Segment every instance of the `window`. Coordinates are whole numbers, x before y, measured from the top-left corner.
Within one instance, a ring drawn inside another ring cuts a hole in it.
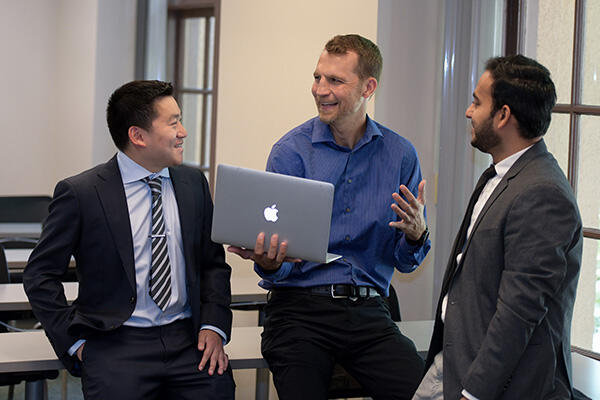
[[[138,16],[136,78],[141,79],[156,79],[169,81],[173,83],[175,95],[182,110],[183,124],[188,134],[184,146],[184,163],[199,167],[205,173],[212,187],[214,179],[214,163],[215,155],[217,77],[218,19],[220,0],[140,0],[138,4]]]
[[[182,110],[183,124],[188,131],[188,135],[184,149],[184,163],[198,166],[212,183],[213,176],[215,124],[214,123],[215,109],[215,66],[216,20],[214,7],[190,8],[181,9],[170,4],[168,14],[167,37],[167,78],[173,83],[176,97]]]
[[[581,347],[600,352],[600,201],[597,196],[598,186],[595,176],[598,170],[596,156],[600,150],[600,42],[594,39],[595,26],[600,23],[600,2],[580,0],[507,0],[507,24],[506,53],[511,54],[520,52],[538,60],[551,71],[557,90],[557,104],[553,110],[552,123],[545,137],[549,150],[554,154],[575,191],[584,226],[584,245],[581,270],[572,327],[572,344]],[[516,29],[510,29],[511,23]]]

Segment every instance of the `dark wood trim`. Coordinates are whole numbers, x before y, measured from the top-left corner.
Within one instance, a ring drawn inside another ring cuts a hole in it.
[[[584,105],[559,104],[558,104],[553,108],[553,113],[570,113],[590,115],[600,115],[600,106]]]
[[[139,80],[144,79],[145,75],[146,56],[147,38],[146,32],[148,24],[147,18],[148,10],[148,0],[138,0],[137,4],[136,45],[135,54],[134,79]]]
[[[212,94],[213,90],[212,89],[200,88],[185,88],[181,87],[178,89],[181,93],[194,94],[204,95],[207,94]]]
[[[508,56],[518,54],[519,49],[520,23],[521,0],[506,0],[505,11],[505,32],[504,55]]]
[[[600,229],[594,228],[589,228],[589,227],[583,229],[583,236],[586,238],[596,239],[600,239]]]

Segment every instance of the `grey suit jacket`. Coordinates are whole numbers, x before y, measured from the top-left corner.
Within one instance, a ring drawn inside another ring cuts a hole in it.
[[[68,355],[68,350],[77,340],[117,328],[131,316],[137,300],[132,235],[126,198],[121,176],[115,156],[108,162],[58,183],[50,207],[50,213],[44,224],[40,241],[33,251],[23,276],[23,283],[36,317],[40,320],[56,353],[68,370],[75,374],[74,358]],[[193,327],[196,332],[203,323],[218,327],[230,337],[232,316],[230,309],[230,268],[225,262],[223,246],[211,241],[212,203],[207,182],[201,170],[181,166],[169,168],[179,212],[186,269],[186,281],[188,297],[192,310]],[[67,271],[71,254],[75,257],[79,288],[78,299],[71,305],[67,304],[59,278]]]
[[[437,353],[443,349],[444,360],[443,367],[444,398],[459,399],[462,388],[481,399],[564,399],[572,397],[570,345],[570,328],[582,251],[582,223],[572,190],[554,158],[547,150],[542,139],[517,160],[500,182],[481,211],[463,251],[459,266],[452,255],[449,260],[438,305],[434,330],[427,361],[428,368]],[[444,325],[440,318],[442,298],[448,293],[448,303]]]

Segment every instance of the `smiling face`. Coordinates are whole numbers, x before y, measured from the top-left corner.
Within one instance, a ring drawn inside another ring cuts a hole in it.
[[[181,111],[175,99],[171,96],[157,98],[154,103],[154,108],[156,116],[152,122],[152,126],[148,130],[140,129],[143,138],[144,148],[141,153],[143,160],[141,160],[144,167],[150,171],[157,172],[164,168],[181,164],[183,161],[183,142],[187,132],[181,122]]]
[[[314,74],[314,81],[312,87],[312,91],[318,110],[320,120],[330,125],[339,127],[348,126],[352,127],[364,123],[366,116],[366,103],[371,93],[367,93],[367,85],[368,79],[361,80],[357,74],[358,56],[355,52],[348,52],[344,54],[331,54],[324,50],[318,61]]]
[[[493,79],[488,70],[481,77],[473,94],[473,100],[466,111],[465,116],[470,119],[472,124],[471,137],[471,145],[483,152],[490,153],[500,144],[501,138],[494,129],[494,117],[492,114],[493,107],[492,90]]]

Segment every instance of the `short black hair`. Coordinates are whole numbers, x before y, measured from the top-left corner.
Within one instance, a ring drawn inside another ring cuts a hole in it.
[[[549,127],[553,107],[556,103],[556,91],[548,69],[533,59],[520,55],[490,58],[486,63],[485,69],[490,72],[494,81],[492,85],[493,115],[505,105],[509,107],[512,113],[518,121],[521,135],[525,138],[531,139],[544,135]]]
[[[160,98],[173,95],[173,88],[172,83],[155,80],[135,80],[127,83],[115,90],[108,100],[106,115],[108,127],[113,140],[117,148],[122,151],[126,148],[129,141],[128,131],[131,126],[137,126],[147,130],[151,128],[152,122],[156,116],[154,105],[155,101]]]

